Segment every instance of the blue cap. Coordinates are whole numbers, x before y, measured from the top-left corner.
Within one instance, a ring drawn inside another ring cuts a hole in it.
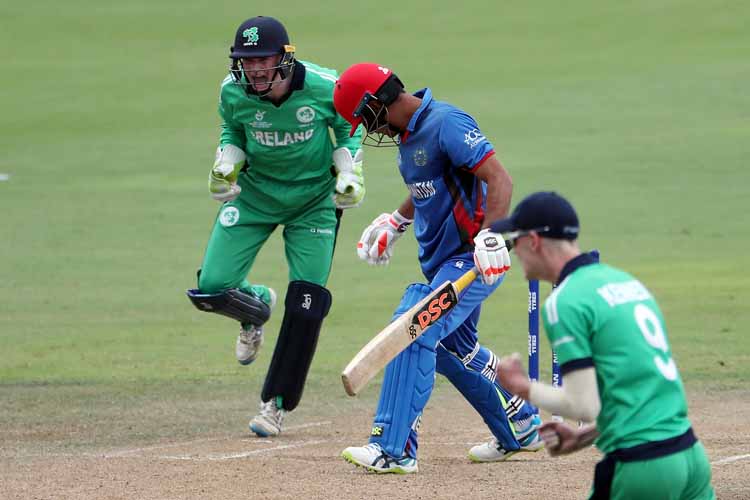
[[[506,238],[513,239],[512,233],[534,231],[543,237],[557,239],[576,240],[580,229],[577,215],[573,207],[565,198],[554,192],[536,192],[523,199],[516,207],[512,214],[507,218],[498,220],[492,223],[491,228],[493,232],[503,233]]]

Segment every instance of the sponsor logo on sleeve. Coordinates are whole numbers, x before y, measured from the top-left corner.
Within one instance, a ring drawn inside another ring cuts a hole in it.
[[[486,140],[485,136],[476,128],[475,128],[470,131],[464,134],[464,143],[472,149]]]

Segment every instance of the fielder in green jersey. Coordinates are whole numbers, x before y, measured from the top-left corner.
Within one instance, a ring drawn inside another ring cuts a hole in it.
[[[280,434],[284,415],[298,405],[322,324],[331,304],[331,294],[326,288],[342,209],[359,206],[365,195],[359,132],[350,137],[350,126],[333,108],[333,89],[338,75],[332,70],[295,59],[295,50],[283,25],[275,18],[260,16],[246,20],[238,28],[230,54],[230,74],[222,81],[219,108],[222,120],[220,143],[209,177],[209,192],[221,205],[202,262],[197,288],[187,293],[197,308],[230,317],[242,324],[235,348],[236,358],[243,366],[254,362],[263,340],[263,326],[276,302],[275,291],[247,279],[259,250],[277,226],[282,226],[289,279],[281,330],[261,394],[261,412],[249,422],[251,430],[262,437]]]
[[[560,388],[529,380],[517,355],[501,359],[497,371],[499,381],[512,392],[555,414],[594,423],[575,428],[562,422],[548,422],[539,429],[551,455],[568,454],[595,443],[606,456],[596,467],[590,499],[670,499],[679,500],[715,498],[711,483],[710,465],[703,447],[695,436],[688,418],[684,389],[667,339],[664,320],[655,299],[646,287],[630,274],[599,262],[596,257],[580,251],[576,241],[579,231],[578,217],[570,203],[556,193],[539,191],[524,199],[509,218],[493,222],[492,231],[503,233],[512,244],[528,279],[544,280],[557,285],[542,307],[542,318],[547,335],[560,364],[565,384]]]

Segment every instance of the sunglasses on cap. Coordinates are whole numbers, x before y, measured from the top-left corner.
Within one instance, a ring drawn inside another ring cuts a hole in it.
[[[528,235],[533,232],[541,235],[550,231],[551,227],[549,226],[543,226],[539,227],[526,230],[520,230],[511,232],[506,234],[506,245],[509,250],[513,248],[516,244],[516,241],[520,238]]]

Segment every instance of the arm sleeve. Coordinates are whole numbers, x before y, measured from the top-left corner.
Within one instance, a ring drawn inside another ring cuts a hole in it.
[[[455,110],[446,114],[439,133],[439,143],[442,150],[448,155],[454,168],[467,169],[473,171],[494,153],[494,147],[482,133],[473,117],[459,110]]]
[[[565,375],[563,387],[558,388],[538,382],[532,382],[529,393],[529,399],[533,404],[551,412],[568,418],[591,422],[595,420],[599,413],[601,406],[594,366],[572,371]]]
[[[351,129],[351,125],[342,117],[334,111],[334,117],[331,122],[330,127],[332,128],[336,141],[336,147],[347,147],[353,155],[361,148],[362,136],[362,127],[359,126],[352,137],[349,137],[349,133]]]
[[[222,119],[220,139],[220,145],[232,144],[244,150],[246,147],[246,139],[243,125],[234,120],[233,113],[233,108],[228,95],[222,86],[218,108],[219,114]],[[226,85],[232,85],[230,83]]]

